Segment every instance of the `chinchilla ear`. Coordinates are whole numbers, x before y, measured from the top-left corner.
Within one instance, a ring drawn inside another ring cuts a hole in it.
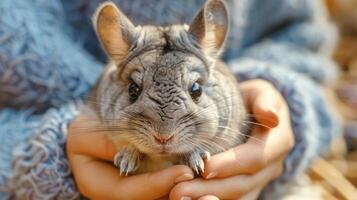
[[[93,24],[99,39],[104,49],[110,58],[117,62],[122,61],[127,55],[132,44],[134,43],[136,36],[135,26],[133,24],[117,7],[114,3],[110,2],[106,2],[99,7],[93,17]]]
[[[220,54],[228,33],[230,21],[228,11],[225,4],[222,0],[208,0],[195,17],[191,23],[189,28],[189,32],[193,37],[200,45],[204,52],[213,57],[218,57]]]

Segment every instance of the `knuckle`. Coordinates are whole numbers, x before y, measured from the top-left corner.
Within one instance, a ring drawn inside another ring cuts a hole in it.
[[[191,187],[189,183],[181,183],[178,188],[180,192],[185,193],[189,192]]]
[[[178,184],[171,190],[170,195],[170,197],[179,197],[183,195],[184,194],[188,194],[190,191],[190,187],[191,187],[189,183],[188,183],[183,182]]]

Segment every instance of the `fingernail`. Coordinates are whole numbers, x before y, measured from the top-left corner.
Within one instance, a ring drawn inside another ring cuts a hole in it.
[[[213,178],[218,174],[216,172],[213,172],[209,173],[206,177],[206,179],[209,179]]]
[[[182,175],[175,179],[175,183],[176,183],[189,180],[193,179],[195,177],[193,175],[189,173],[186,173]]]
[[[183,198],[182,196],[180,200],[193,200],[191,199],[193,198],[189,197],[184,196]]]

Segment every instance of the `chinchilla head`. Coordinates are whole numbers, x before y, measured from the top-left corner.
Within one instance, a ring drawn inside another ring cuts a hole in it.
[[[209,149],[212,142],[208,142],[219,132],[219,127],[221,123],[231,117],[228,99],[231,95],[225,86],[220,87],[221,83],[227,81],[215,69],[228,32],[229,22],[227,10],[224,3],[219,0],[209,0],[198,13],[190,25],[174,25],[167,27],[143,26],[145,27],[136,26],[112,3],[104,3],[95,14],[93,21],[99,39],[110,60],[108,67],[98,85],[95,97],[97,102],[96,109],[99,116],[111,129],[113,138],[124,138],[144,153],[160,153],[179,154],[189,152],[196,147]]]

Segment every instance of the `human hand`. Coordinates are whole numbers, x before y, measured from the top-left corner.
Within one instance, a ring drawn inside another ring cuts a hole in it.
[[[116,151],[113,144],[106,136],[105,131],[94,131],[94,127],[100,127],[99,122],[85,116],[80,116],[70,125],[67,141],[67,153],[77,186],[80,192],[85,196],[94,199],[156,199],[167,195],[174,185],[180,182],[193,179],[193,172],[189,167],[182,165],[175,166],[153,173],[148,173],[125,177],[119,175],[119,169],[115,167],[111,164]]]
[[[294,144],[294,138],[290,122],[289,111],[286,102],[280,94],[269,82],[262,80],[251,80],[240,83],[240,87],[246,107],[251,114],[261,126],[253,124],[251,134],[247,142],[225,152],[213,156],[208,160],[205,161],[205,170],[203,174],[203,178],[199,178],[177,184],[170,192],[170,199],[175,200],[184,197],[203,200],[226,199],[257,199],[263,188],[270,182],[282,174],[283,170],[283,163],[286,156],[292,148]],[[252,122],[246,122],[247,124]]]

